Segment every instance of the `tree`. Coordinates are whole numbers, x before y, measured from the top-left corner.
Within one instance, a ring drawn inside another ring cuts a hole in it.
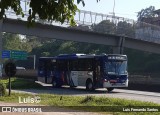
[[[29,24],[33,24],[35,22],[36,18],[37,15],[39,19],[51,21],[59,21],[63,24],[66,19],[71,25],[75,24],[74,17],[75,14],[78,9],[76,5],[74,4],[74,0],[30,0],[29,4],[30,8],[28,12],[29,12],[28,20]],[[24,12],[22,10],[21,0],[1,0],[0,3],[0,19],[2,19],[5,15],[5,11],[10,8],[11,9],[17,14],[15,15],[21,15],[22,17],[24,16]],[[78,3],[82,2],[83,5],[85,5],[83,0],[77,0],[77,4]],[[97,0],[98,3],[99,0]]]
[[[153,6],[151,6],[145,9],[142,9],[142,10],[138,12],[137,19],[138,17],[138,21],[141,21],[142,18],[150,18],[155,16],[155,13],[153,12],[155,9],[155,7]]]
[[[116,25],[112,22],[109,20],[104,20],[102,21],[98,24],[92,25],[91,27],[93,30],[94,31],[102,33],[112,34],[115,33],[116,29]]]
[[[29,52],[32,50],[30,44],[28,43],[18,35],[16,34],[7,33],[3,33],[3,49],[8,50],[23,50]]]
[[[131,24],[125,21],[120,21],[116,24],[112,21],[108,20],[104,20],[102,21],[98,24],[96,24],[91,26],[92,30],[98,32],[106,34],[114,34],[124,36],[134,37],[135,33],[134,24]]]
[[[128,36],[134,38],[135,36],[135,30],[134,25],[135,27],[134,23],[133,25],[129,23],[128,24],[125,20],[124,22],[120,21],[121,22],[118,22],[116,30],[116,34]]]

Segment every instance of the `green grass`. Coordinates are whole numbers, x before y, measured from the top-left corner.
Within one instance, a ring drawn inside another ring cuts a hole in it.
[[[129,100],[114,98],[103,97],[87,96],[86,97],[82,96],[66,96],[62,95],[44,94],[39,94],[35,95],[27,94],[16,93],[12,93],[12,94],[9,98],[9,96],[0,97],[0,101],[7,102],[11,102],[18,103],[18,98],[19,96],[25,98],[27,98],[29,95],[30,97],[39,96],[41,99],[41,101],[38,105],[56,106],[73,109],[85,111],[96,112],[102,112],[102,110],[104,114],[108,114],[108,113],[116,115],[122,115],[126,114],[133,115],[149,115],[154,113],[152,112],[107,112],[110,111],[118,110],[122,111],[122,107],[130,107],[143,106],[142,108],[145,106],[160,106],[159,104],[157,104],[149,102],[145,102]],[[160,114],[159,112],[155,112],[154,115],[158,115]],[[108,108],[106,107],[109,106]]]
[[[11,78],[11,88],[14,89],[44,89],[44,87],[37,83],[33,80],[20,78]],[[4,85],[5,83],[7,88],[8,88],[8,84],[9,80],[7,79],[0,79],[0,82],[4,83]]]
[[[107,112],[110,111],[118,111],[116,110],[122,111],[122,108],[125,107],[132,107],[143,106],[140,108],[143,108],[145,106],[158,106],[160,112],[160,105],[158,104],[153,103],[149,102],[145,102],[129,100],[122,99],[116,98],[103,97],[87,96],[86,97],[82,96],[68,96],[62,95],[44,94],[39,94],[33,95],[29,94],[17,93],[13,93],[12,91],[11,96],[4,95],[6,96],[0,97],[0,102],[9,102],[18,103],[19,99],[19,97],[26,98],[30,96],[31,97],[39,96],[41,98],[41,102],[38,104],[36,105],[40,105],[55,106],[62,107],[79,110],[85,111],[98,112],[102,112],[105,114],[122,115],[127,115],[125,114],[134,115],[149,115],[154,113],[152,112]],[[34,81],[20,78],[13,78],[11,79],[12,89],[38,89],[45,88],[39,84],[35,83]],[[6,84],[8,87],[8,79],[4,79],[6,80],[0,80],[0,82],[2,82]],[[155,112],[154,115],[158,115],[160,114],[159,112]]]

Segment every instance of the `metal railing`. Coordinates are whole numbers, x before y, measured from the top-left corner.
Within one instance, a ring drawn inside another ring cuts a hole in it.
[[[156,43],[160,43],[160,27],[155,25],[150,24],[143,22],[136,21],[131,19],[123,18],[125,17],[120,17],[112,15],[107,15],[105,14],[88,11],[80,10],[81,11],[77,11],[75,16],[75,20],[78,26],[70,27],[68,23],[66,21],[63,25],[59,22],[52,21],[40,20],[37,14],[37,19],[36,21],[40,23],[53,25],[67,27],[73,28],[85,31],[94,31],[100,33],[107,34],[111,34],[123,36],[126,36],[133,39],[138,39],[142,40]],[[26,21],[29,14],[28,13],[26,9],[27,8],[29,8],[29,3],[28,5],[24,2],[29,2],[29,0],[21,0],[22,5],[24,5],[25,4],[24,15],[25,14],[23,18],[21,16],[17,16],[14,12],[15,11],[10,10],[6,11],[6,14],[7,18],[12,18],[20,20],[24,20]]]

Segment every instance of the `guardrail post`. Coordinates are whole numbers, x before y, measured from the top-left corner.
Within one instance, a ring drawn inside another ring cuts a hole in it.
[[[32,55],[34,56],[34,71],[36,67],[36,55]]]

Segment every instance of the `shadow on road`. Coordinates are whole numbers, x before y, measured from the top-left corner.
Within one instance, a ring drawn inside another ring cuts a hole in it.
[[[50,94],[65,95],[72,95],[76,96],[76,95],[78,96],[79,95],[83,96],[84,94],[84,96],[89,95],[94,95],[103,94],[101,95],[111,94],[120,93],[115,91],[110,92],[106,91],[108,90],[104,88],[100,89],[97,89],[93,91],[88,91],[84,88],[86,87],[81,87],[71,88],[68,86],[64,86],[60,88],[54,88],[51,86],[42,86],[46,88],[44,89],[40,89],[42,90],[36,89],[28,89],[18,90],[18,91],[26,93],[38,94],[42,93],[40,94],[44,93],[43,94],[45,93]]]
[[[113,92],[108,92],[107,89],[103,88],[94,90],[95,91],[88,91],[84,88],[86,87],[81,87],[71,88],[68,86],[64,86],[60,88],[54,88],[50,85],[41,83],[40,84],[45,88],[40,90],[38,89],[28,89],[18,90],[20,91],[28,93],[36,93],[34,94],[45,93],[53,94],[62,95],[75,95],[73,96],[79,95],[83,96],[84,94],[84,96],[89,95],[96,95],[100,94],[104,95],[111,94],[122,93],[115,90],[111,91]],[[120,89],[135,90],[143,91],[154,92],[160,92],[160,90],[159,85],[153,85],[155,86],[151,85],[133,84],[129,84],[129,87],[125,88],[117,88]]]

